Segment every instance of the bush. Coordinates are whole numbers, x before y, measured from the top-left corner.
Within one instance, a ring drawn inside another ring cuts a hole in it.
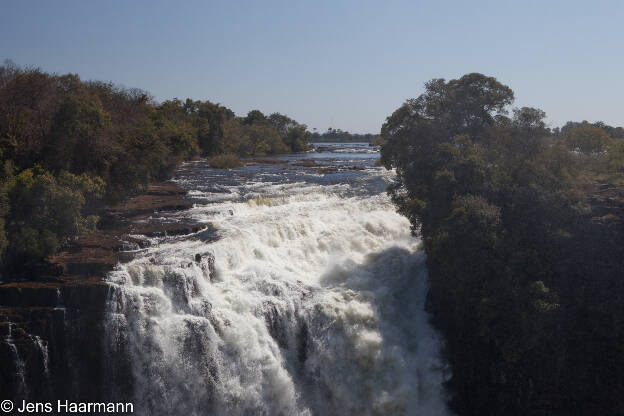
[[[208,164],[209,162],[210,167],[220,169],[227,169],[236,168],[242,166],[243,164],[238,156],[234,154],[225,154],[214,156],[208,159]]]
[[[100,198],[103,194],[104,184],[100,178],[92,178],[85,174],[77,175],[62,171],[57,177],[35,165],[34,169],[26,169],[11,179],[8,193],[10,204],[7,225],[9,238],[7,263],[15,264],[32,263],[54,253],[67,238],[80,233],[94,230],[98,217],[82,215],[82,210],[87,200]]]

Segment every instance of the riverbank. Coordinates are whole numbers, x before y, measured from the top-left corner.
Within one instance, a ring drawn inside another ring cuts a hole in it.
[[[35,270],[24,279],[0,284],[0,390],[8,397],[30,397],[41,399],[46,397],[97,398],[103,397],[98,390],[105,375],[105,355],[100,341],[106,328],[102,322],[110,286],[105,282],[106,274],[118,264],[132,260],[134,254],[150,244],[148,239],[168,235],[189,234],[200,230],[201,226],[183,222],[160,222],[159,213],[189,209],[193,205],[187,198],[185,190],[170,182],[150,183],[145,193],[104,210],[99,229],[93,233],[82,235],[65,245],[61,251],[48,258],[38,274]],[[88,383],[80,383],[75,380],[92,380]]]

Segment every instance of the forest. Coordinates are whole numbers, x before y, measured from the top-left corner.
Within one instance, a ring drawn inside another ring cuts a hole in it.
[[[396,168],[397,178],[389,192],[399,211],[411,221],[413,233],[422,236],[431,280],[427,304],[435,326],[445,338],[444,354],[453,371],[447,386],[452,396],[451,406],[460,415],[624,415],[624,352],[624,280],[624,233],[622,222],[624,211],[624,142],[621,130],[602,123],[570,122],[560,129],[547,129],[544,112],[536,108],[521,107],[509,111],[515,95],[511,89],[494,78],[473,72],[455,80],[434,79],[426,83],[424,94],[407,101],[389,116],[382,128],[382,163],[388,168]]]
[[[0,255],[1,273],[8,275],[22,274],[45,257],[55,252],[68,240],[80,233],[92,230],[97,226],[99,211],[105,206],[141,192],[149,182],[169,178],[182,161],[198,157],[207,157],[216,168],[238,165],[240,158],[308,150],[309,133],[306,126],[278,112],[267,116],[258,110],[251,111],[244,117],[238,117],[228,108],[213,102],[175,99],[157,103],[147,92],[98,81],[83,81],[75,74],[58,75],[47,73],[35,68],[21,68],[7,60],[0,68]]]

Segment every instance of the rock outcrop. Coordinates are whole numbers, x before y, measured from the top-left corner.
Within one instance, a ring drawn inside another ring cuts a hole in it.
[[[185,198],[186,191],[171,183],[156,183],[149,186],[147,192],[106,210],[101,219],[100,229],[92,234],[81,236],[67,244],[62,251],[51,257],[42,271],[19,281],[0,283],[0,391],[3,399],[46,401],[60,399],[79,401],[96,401],[105,398],[129,399],[130,389],[126,388],[130,364],[122,359],[108,361],[105,342],[105,318],[109,287],[105,280],[106,273],[119,263],[131,260],[137,251],[150,244],[149,237],[188,234],[200,231],[202,227],[196,224],[164,221],[155,213],[188,209],[193,205]]]

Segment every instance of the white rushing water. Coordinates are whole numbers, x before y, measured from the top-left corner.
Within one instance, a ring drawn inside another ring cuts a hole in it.
[[[427,275],[419,241],[410,235],[408,221],[396,213],[386,194],[359,195],[347,192],[351,184],[341,183],[331,185],[263,180],[244,184],[245,195],[241,197],[243,185],[222,186],[217,194],[195,190],[192,194],[207,202],[181,214],[202,223],[212,224],[220,238],[210,242],[188,236],[161,240],[136,259],[109,274],[112,287],[109,330],[112,348],[129,356],[134,382],[135,411],[140,414],[233,415],[449,415],[442,385],[448,374],[439,357],[439,339],[431,327],[423,307],[427,289]],[[371,169],[366,175],[382,175],[381,170]]]
[[[4,341],[8,346],[10,350],[13,357],[13,361],[15,365],[15,374],[17,382],[17,389],[16,394],[23,396],[27,396],[29,393],[28,384],[27,386],[26,379],[25,370],[26,368],[24,360],[21,358],[17,347],[14,341],[12,331],[12,323],[8,323],[8,333],[4,340]]]

